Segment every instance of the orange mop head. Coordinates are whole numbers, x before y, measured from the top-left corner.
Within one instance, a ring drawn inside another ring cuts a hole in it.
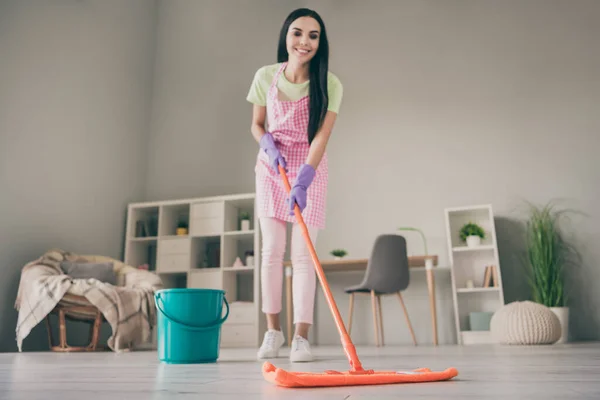
[[[330,309],[334,317],[341,339],[343,347],[351,367],[349,371],[342,372],[328,370],[322,373],[296,372],[287,371],[276,367],[268,362],[264,362],[262,370],[264,378],[269,382],[279,386],[291,388],[296,387],[320,387],[408,383],[442,381],[449,380],[458,375],[458,371],[454,368],[449,368],[443,371],[436,372],[425,368],[416,369],[412,371],[384,371],[364,370],[359,360],[354,346],[348,334],[331,292],[302,216],[299,207],[295,205],[295,216],[301,227],[313,260],[317,274],[324,291]],[[284,169],[279,165],[279,170],[288,193],[292,190]]]

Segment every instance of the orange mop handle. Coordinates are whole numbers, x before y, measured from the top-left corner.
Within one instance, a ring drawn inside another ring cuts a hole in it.
[[[348,334],[328,284],[322,267],[311,239],[299,207],[296,203],[294,209],[296,218],[301,228],[305,240],[310,252],[315,268],[318,277],[325,294],[329,307],[334,317],[341,339],[344,350],[347,356],[353,372],[360,372],[364,371],[357,355],[356,350]],[[288,194],[291,192],[291,187],[285,171],[283,167],[279,164],[279,170]]]

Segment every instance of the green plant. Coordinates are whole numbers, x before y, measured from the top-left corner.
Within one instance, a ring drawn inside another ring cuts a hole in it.
[[[246,211],[241,211],[239,214],[239,219],[242,220],[250,220],[250,213]]]
[[[178,224],[177,228],[182,228],[187,229],[188,227],[188,225],[186,221],[179,221]]]
[[[335,257],[343,257],[347,255],[348,254],[346,250],[342,249],[334,249],[329,253]]]
[[[559,219],[565,210],[559,211],[555,210],[551,202],[541,207],[530,204],[529,217],[526,224],[526,262],[529,283],[532,293],[532,300],[548,307],[563,307],[566,303],[564,276],[565,266],[574,252],[572,247],[564,239],[559,226]]]
[[[470,236],[478,236],[483,239],[485,238],[485,233],[483,229],[478,225],[474,223],[470,222],[466,224],[460,229],[460,237],[462,241],[466,241],[466,238]]]
[[[412,227],[401,227],[397,229],[399,230],[406,231],[414,231],[420,233],[421,236],[424,244],[424,249],[425,255],[428,255],[428,251],[427,242],[424,234],[420,229]]]

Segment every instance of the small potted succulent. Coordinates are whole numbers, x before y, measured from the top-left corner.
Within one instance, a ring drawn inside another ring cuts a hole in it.
[[[460,230],[460,237],[463,242],[466,242],[468,247],[475,247],[480,245],[481,239],[485,239],[485,233],[483,229],[478,225],[474,223],[470,222],[462,226]]]
[[[245,211],[241,211],[239,215],[241,230],[244,231],[250,230],[250,216],[249,212]]]
[[[335,260],[340,260],[345,256],[348,254],[346,250],[342,249],[335,249],[331,251],[330,254],[333,255]]]
[[[187,235],[188,231],[188,226],[187,222],[183,221],[180,221],[177,226],[176,233],[179,236],[183,236]]]

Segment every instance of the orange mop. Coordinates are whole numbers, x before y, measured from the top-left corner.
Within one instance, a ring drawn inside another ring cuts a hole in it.
[[[356,350],[348,334],[326,279],[298,205],[295,208],[295,217],[300,225],[315,266],[316,272],[326,297],[330,309],[334,317],[345,353],[349,361],[351,369],[343,372],[328,370],[322,373],[302,372],[287,371],[276,367],[268,361],[264,363],[262,369],[264,378],[269,382],[279,386],[291,388],[296,387],[320,387],[366,385],[444,381],[449,380],[458,375],[458,371],[454,368],[449,368],[443,371],[436,372],[426,368],[422,368],[409,371],[376,371],[363,368],[357,355]],[[284,169],[280,166],[278,167],[288,194],[292,190]]]

